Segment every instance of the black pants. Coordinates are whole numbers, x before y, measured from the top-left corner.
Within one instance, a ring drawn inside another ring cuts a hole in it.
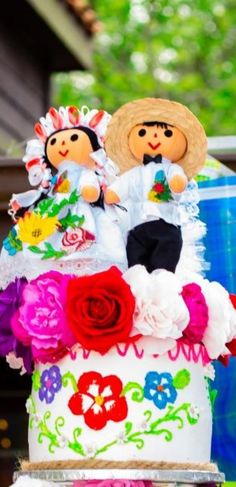
[[[127,247],[126,246],[127,252],[128,266],[130,267],[140,263],[145,266],[148,272],[151,272],[156,269],[165,269],[174,272],[178,263],[182,247],[182,242],[181,227],[168,223],[161,219],[158,220],[149,221],[133,228],[128,234]]]

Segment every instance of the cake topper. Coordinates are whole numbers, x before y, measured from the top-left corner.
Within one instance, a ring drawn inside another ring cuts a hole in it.
[[[106,191],[105,200],[107,204],[116,204],[131,199],[135,205],[135,227],[128,233],[127,248],[127,255],[129,267],[138,264],[145,265],[149,273],[158,268],[163,268],[174,272],[180,256],[182,246],[181,223],[178,204],[187,186],[189,180],[202,168],[205,159],[207,143],[204,130],[195,116],[184,106],[178,103],[167,100],[151,98],[147,98],[128,103],[120,108],[113,116],[108,126],[105,141],[105,147],[108,155],[119,167],[122,174]]]
[[[90,110],[83,106],[80,111],[75,107],[71,106],[65,108],[61,107],[57,110],[51,107],[46,115],[35,126],[36,139],[30,140],[27,145],[24,160],[31,185],[39,187],[33,190],[13,196],[10,203],[11,207],[10,211],[16,224],[2,244],[10,256],[24,249],[42,259],[60,258],[76,252],[87,251],[96,241],[102,247],[109,247],[109,239],[104,229],[99,227],[105,226],[109,234],[118,234],[121,239],[121,233],[110,217],[104,214],[101,196],[108,183],[112,181],[117,170],[115,166],[106,156],[103,146],[104,135],[110,115],[102,110]],[[90,205],[98,203],[102,205],[99,212]],[[119,241],[117,246],[119,255],[121,245]]]

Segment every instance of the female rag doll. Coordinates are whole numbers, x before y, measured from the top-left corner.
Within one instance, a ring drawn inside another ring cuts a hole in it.
[[[127,249],[128,265],[143,264],[150,273],[155,269],[162,268],[174,272],[180,256],[182,245],[181,225],[179,207],[179,203],[190,179],[202,168],[205,159],[207,143],[206,136],[203,128],[194,115],[184,106],[176,102],[161,99],[147,98],[128,103],[120,108],[112,117],[107,129],[105,141],[105,146],[107,154],[119,167],[122,174],[106,191],[105,200],[107,204],[123,203],[130,198],[133,202],[135,227],[128,232]]]
[[[35,190],[12,196],[10,212],[17,223],[3,243],[5,249],[9,255],[14,255],[23,250],[29,257],[36,257],[43,260],[64,258],[62,260],[99,256],[104,260],[109,259],[109,252],[114,259],[124,258],[125,250],[121,233],[115,224],[102,208],[93,208],[92,204],[96,204],[101,198],[101,193],[115,173],[115,166],[107,159],[103,147],[103,137],[110,117],[106,112],[84,108],[80,111],[75,107],[60,108],[58,112],[54,107],[35,126],[35,132],[38,138],[28,142],[24,160],[29,176],[30,184],[40,186]],[[51,168],[56,173],[52,177]],[[112,242],[113,255],[110,247]]]

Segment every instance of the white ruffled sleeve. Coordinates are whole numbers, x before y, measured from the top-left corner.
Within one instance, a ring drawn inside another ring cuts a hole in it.
[[[100,187],[97,175],[92,170],[88,170],[86,169],[84,170],[83,170],[80,177],[79,186],[79,191],[81,191],[84,187],[89,186],[95,187],[99,192],[100,188]]]
[[[113,191],[118,195],[121,202],[124,202],[129,199],[133,201],[142,201],[143,193],[142,188],[141,171],[141,167],[135,167],[120,176],[118,176],[116,180],[108,188]]]

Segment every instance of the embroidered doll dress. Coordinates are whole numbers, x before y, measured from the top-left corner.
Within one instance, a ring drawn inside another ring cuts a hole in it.
[[[126,254],[125,245],[121,231],[116,223],[109,213],[86,202],[81,195],[82,189],[86,186],[94,186],[100,193],[100,185],[98,175],[93,171],[81,166],[73,161],[65,160],[59,164],[57,172],[51,182],[51,188],[46,197],[28,211],[20,218],[4,240],[1,261],[9,275],[12,268],[19,267],[19,275],[28,275],[31,271],[27,268],[34,267],[32,260],[36,263],[40,260],[40,265],[33,271],[38,274],[43,271],[43,267],[51,267],[50,260],[58,263],[67,261],[68,265],[61,264],[63,266],[71,271],[68,266],[69,262],[81,261],[80,267],[84,269],[89,261],[89,270],[94,271],[94,264],[98,270],[108,267],[115,263],[121,267],[126,267]]]

